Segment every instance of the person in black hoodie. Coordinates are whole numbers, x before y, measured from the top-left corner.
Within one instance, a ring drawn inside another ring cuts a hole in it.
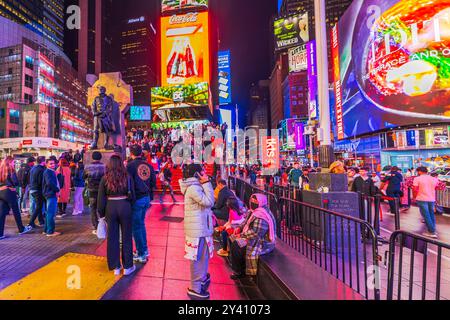
[[[44,156],[37,157],[37,164],[31,169],[30,176],[30,184],[29,184],[31,203],[30,207],[31,209],[31,216],[29,224],[33,229],[37,227],[35,223],[36,219],[38,219],[40,228],[44,226],[43,207],[44,209],[44,200],[42,188],[43,184],[43,174],[46,169],[45,164],[46,160]]]
[[[228,221],[229,217],[229,210],[227,206],[227,200],[230,198],[235,198],[235,196],[233,192],[227,187],[227,184],[225,180],[222,179],[218,181],[218,185],[220,190],[218,194],[218,198],[212,210],[216,218],[224,221]]]
[[[12,209],[17,226],[20,234],[24,234],[32,230],[32,228],[28,226],[24,227],[22,222],[20,210],[19,208],[18,197],[16,190],[19,184],[15,171],[14,166],[14,160],[12,157],[8,157],[4,160],[3,160],[0,166],[0,240],[5,238],[4,233],[4,228],[6,217],[11,209]]]
[[[377,194],[377,190],[371,177],[368,176],[369,168],[365,167],[359,169],[359,176],[356,177],[353,182],[352,189],[353,192],[357,192],[363,194],[361,195],[370,196],[374,196]]]
[[[145,222],[145,217],[153,199],[153,189],[156,184],[156,177],[153,169],[142,157],[143,151],[140,145],[135,145],[130,148],[131,156],[131,161],[128,162],[127,169],[128,173],[133,181],[135,186],[136,200],[132,206],[133,223],[132,221],[133,236],[135,241],[137,251],[134,256],[134,262],[146,263],[149,254],[148,250],[146,229]]]
[[[387,186],[386,194],[388,197],[395,198],[399,198],[402,196],[401,185],[402,181],[403,183],[403,178],[401,174],[399,172],[399,168],[395,166],[393,166],[390,173],[386,175],[386,177],[381,181],[384,183],[388,183],[388,188]],[[389,203],[390,209],[390,213],[395,213],[395,200],[390,200]]]
[[[22,209],[22,211],[28,211],[28,207],[27,205],[29,198],[29,194],[30,172],[32,168],[33,168],[36,161],[37,160],[33,157],[29,157],[26,163],[22,165],[17,175],[18,175],[19,184],[20,188],[20,209]]]
[[[43,193],[46,203],[46,210],[45,229],[43,234],[47,235],[47,237],[52,237],[57,236],[61,234],[60,232],[55,232],[55,219],[57,208],[58,197],[60,190],[60,186],[55,169],[56,167],[56,163],[54,159],[49,159],[46,161],[47,167],[43,174],[43,185],[42,189]]]

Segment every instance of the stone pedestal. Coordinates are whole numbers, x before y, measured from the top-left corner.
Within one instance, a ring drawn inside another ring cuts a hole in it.
[[[342,174],[320,173],[311,173],[309,176],[310,181],[309,186],[310,184],[310,190],[317,190],[321,187],[327,187],[330,192],[344,192],[348,191],[348,178],[346,174]]]
[[[88,165],[92,163],[93,161],[92,156],[93,152],[97,151],[101,153],[102,155],[101,163],[102,161],[106,166],[108,162],[112,155],[119,155],[123,157],[122,153],[118,153],[113,151],[114,150],[89,150],[85,153],[83,163],[86,165]]]

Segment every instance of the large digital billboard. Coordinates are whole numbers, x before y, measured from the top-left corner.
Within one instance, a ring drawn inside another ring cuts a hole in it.
[[[130,109],[130,121],[150,121],[151,119],[151,107],[149,106],[131,106]]]
[[[208,0],[162,0],[161,4],[162,6],[162,11],[163,13],[168,12],[187,9],[207,9],[208,7]]]
[[[208,83],[204,82],[195,84],[160,87],[155,87],[151,89],[151,104],[152,110],[192,107],[208,106],[209,102],[209,88]]]
[[[450,1],[438,0],[355,0],[332,31],[332,44],[336,101],[336,129],[339,140],[395,127],[429,123],[450,122]]]
[[[230,50],[226,51],[220,51],[218,55],[219,83],[219,105],[227,105],[232,103],[231,86],[231,71],[230,54]]]
[[[162,86],[180,85],[204,82],[210,82],[210,62],[208,12],[190,12],[192,13],[174,15],[161,18],[161,76]]]
[[[279,17],[274,20],[275,49],[280,50],[285,49],[304,44],[309,41],[309,33],[308,14],[307,13],[303,14],[298,14],[285,17]]]

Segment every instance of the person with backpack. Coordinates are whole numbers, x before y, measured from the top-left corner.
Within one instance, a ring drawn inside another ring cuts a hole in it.
[[[36,160],[34,157],[29,157],[27,160],[26,164],[23,164],[19,170],[17,176],[18,176],[20,191],[20,201],[19,206],[23,213],[29,211],[28,204],[27,206],[29,199],[29,193],[30,175],[31,169],[34,167]]]
[[[146,263],[149,255],[147,243],[147,237],[145,221],[146,213],[151,206],[151,202],[153,199],[153,189],[156,183],[156,177],[153,169],[143,157],[143,151],[142,147],[138,145],[135,145],[130,148],[131,158],[127,165],[127,171],[134,183],[135,188],[136,200],[132,205],[132,226],[133,236],[136,246],[136,252],[133,257],[133,261],[141,263]]]

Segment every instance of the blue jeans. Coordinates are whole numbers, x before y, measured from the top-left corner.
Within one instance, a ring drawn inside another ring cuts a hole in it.
[[[434,212],[435,202],[420,201],[416,201],[417,204],[420,210],[420,212],[426,223],[429,232],[431,233],[435,233],[436,231],[436,224]]]
[[[133,204],[132,209],[132,231],[134,239],[136,246],[138,256],[143,256],[148,253],[147,238],[145,222],[146,213],[150,207],[150,197],[146,196],[138,200]]]
[[[57,198],[55,197],[53,198],[47,198],[46,201],[46,212],[45,227],[44,232],[47,234],[53,234],[55,231],[55,218],[57,210]]]

